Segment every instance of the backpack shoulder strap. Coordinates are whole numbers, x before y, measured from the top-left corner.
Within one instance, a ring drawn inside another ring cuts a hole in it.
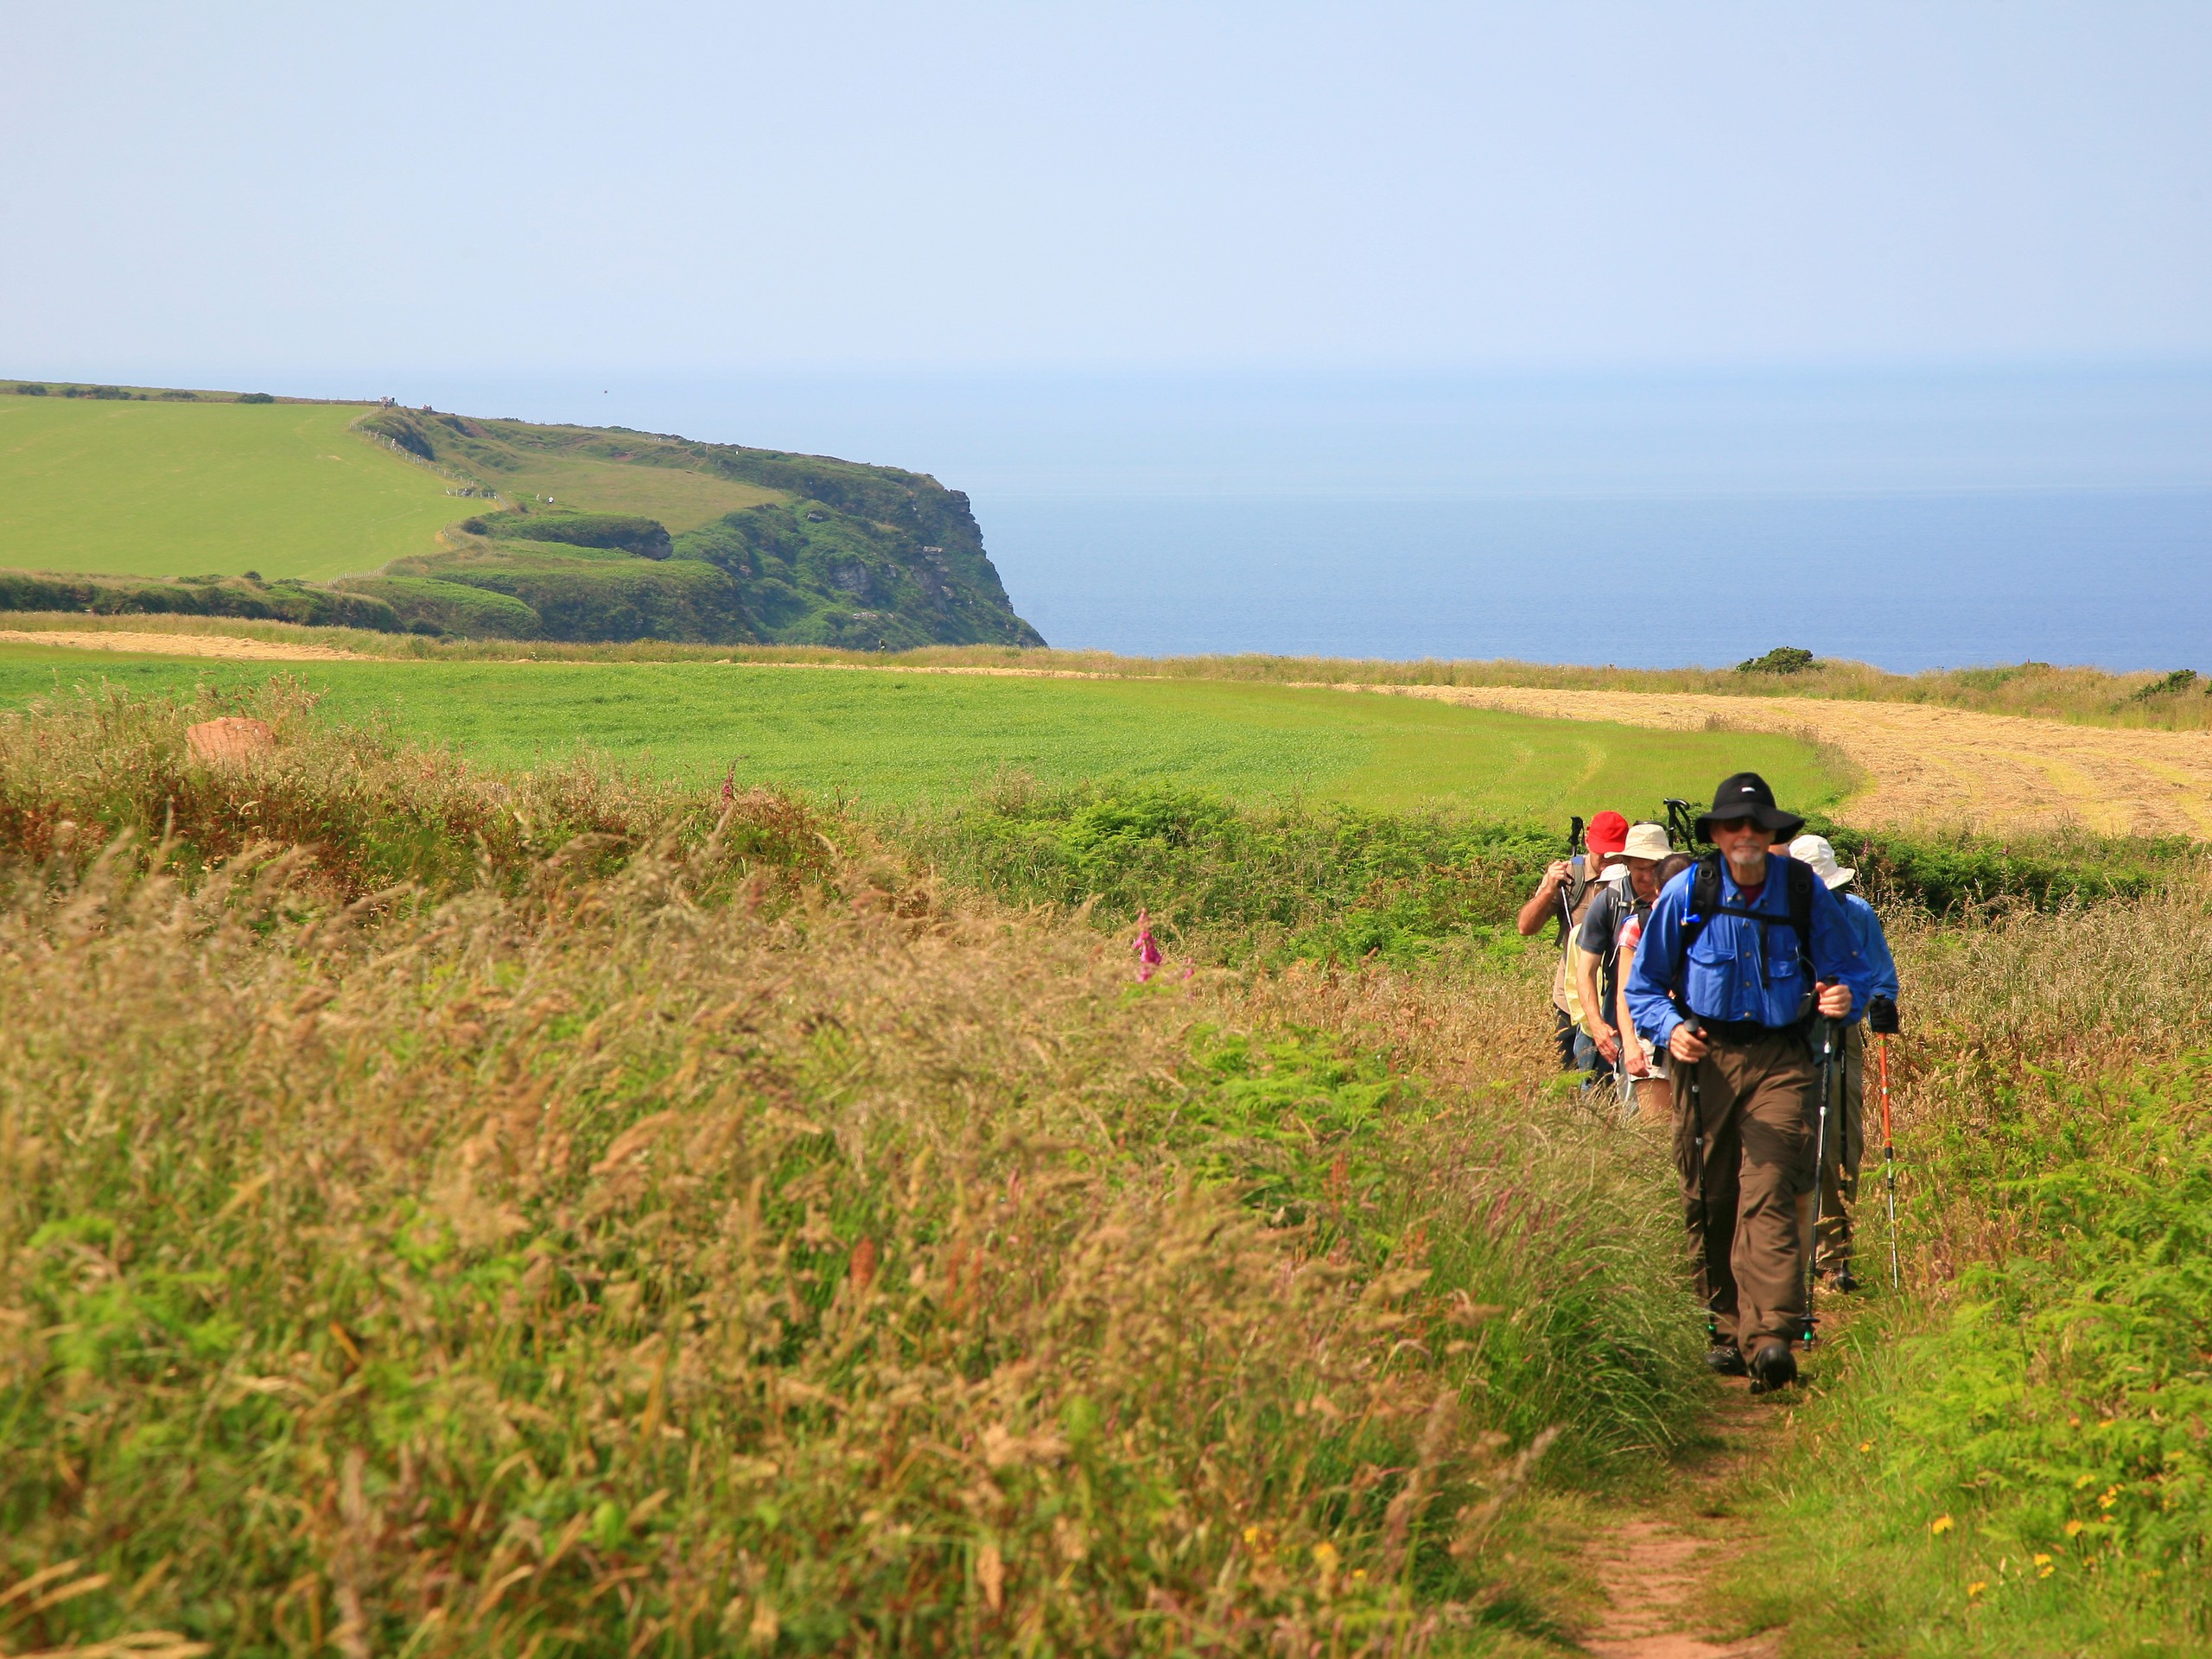
[[[1687,909],[1678,930],[1673,964],[1672,996],[1682,1007],[1684,967],[1690,947],[1721,906],[1720,855],[1716,851],[1700,859],[1694,867]]]
[[[1815,902],[1814,886],[1817,878],[1809,866],[1796,859],[1784,860],[1789,922],[1797,937],[1801,955],[1809,969],[1811,959],[1812,910]]]

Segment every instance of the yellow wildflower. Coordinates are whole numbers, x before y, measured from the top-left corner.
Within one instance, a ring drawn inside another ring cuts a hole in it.
[[[1320,1594],[1325,1599],[1332,1593],[1340,1561],[1339,1553],[1332,1542],[1325,1541],[1313,1547],[1312,1554]]]
[[[1929,1529],[1932,1535],[1939,1535],[1951,1529],[1954,1525],[1953,1518],[1948,1513],[1936,1518],[1929,1525]]]
[[[2066,1535],[2070,1538],[2078,1536],[2085,1529],[2085,1522],[2079,1519],[2074,1519],[2068,1522],[2064,1529]]]
[[[1860,1443],[1859,1449],[1861,1453],[1870,1452],[1873,1448],[1873,1444],[1871,1440]]]
[[[2093,1484],[2094,1475],[2088,1473],[2082,1473],[2074,1484],[2075,1490],[2082,1490]]]
[[[1980,1595],[1987,1587],[1986,1581],[1974,1581],[1967,1586],[1967,1593],[1970,1599]]]

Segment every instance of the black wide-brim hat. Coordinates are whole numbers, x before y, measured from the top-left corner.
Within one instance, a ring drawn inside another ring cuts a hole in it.
[[[1747,772],[1735,774],[1724,780],[1717,788],[1711,810],[1695,820],[1694,835],[1700,842],[1710,841],[1710,826],[1714,821],[1750,817],[1771,834],[1785,834],[1793,837],[1803,828],[1804,819],[1777,808],[1771,789],[1759,774]]]

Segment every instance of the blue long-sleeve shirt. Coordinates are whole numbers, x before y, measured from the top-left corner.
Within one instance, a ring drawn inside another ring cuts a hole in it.
[[[1837,894],[1870,976],[1866,996],[1884,996],[1894,1001],[1900,993],[1895,963],[1876,912],[1866,899],[1856,893],[1846,892]],[[1863,1011],[1863,1001],[1854,1010],[1854,1018]]]
[[[1757,901],[1747,904],[1725,860],[1721,861],[1721,903],[1751,909],[1757,918],[1716,912],[1693,940],[1683,963],[1681,991],[1690,1010],[1705,1020],[1751,1021],[1776,1029],[1793,1026],[1809,1011],[1811,992],[1789,919],[1786,869],[1772,858]],[[1696,871],[1681,872],[1662,889],[1646,922],[1626,988],[1630,1014],[1639,1032],[1662,1047],[1684,1016],[1674,1001],[1675,961]],[[1853,1019],[1862,1012],[1874,978],[1844,906],[1824,886],[1814,882],[1809,944],[1814,979],[1847,983],[1853,995]]]

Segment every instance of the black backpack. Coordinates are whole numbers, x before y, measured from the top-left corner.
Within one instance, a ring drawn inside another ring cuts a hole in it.
[[[1673,966],[1673,1000],[1688,1012],[1682,999],[1684,968],[1690,946],[1716,914],[1730,914],[1770,923],[1779,918],[1743,906],[1723,903],[1720,855],[1717,850],[1700,859],[1694,868],[1688,908],[1679,930]],[[1811,936],[1815,876],[1809,866],[1796,859],[1770,860],[1782,867],[1786,887],[1788,922],[1796,934],[1800,957],[1805,966],[1808,985],[1812,982]]]

